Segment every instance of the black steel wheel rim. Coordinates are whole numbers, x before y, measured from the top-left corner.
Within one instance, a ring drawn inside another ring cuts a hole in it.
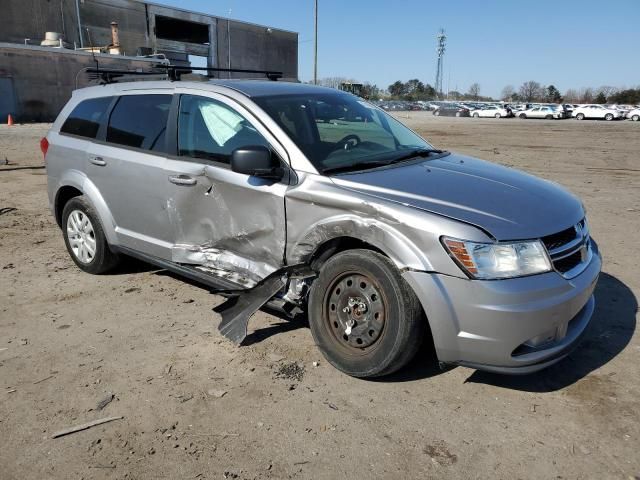
[[[325,293],[324,302],[324,323],[335,342],[345,353],[352,355],[361,355],[369,352],[377,347],[384,335],[387,311],[387,300],[379,284],[367,275],[360,272],[353,271],[338,275],[331,283]]]

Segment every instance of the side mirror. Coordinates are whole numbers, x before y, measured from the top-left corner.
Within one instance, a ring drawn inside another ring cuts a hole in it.
[[[268,147],[258,145],[256,146],[249,146],[238,148],[232,152],[231,161],[231,170],[235,172],[257,177],[278,180],[282,179],[284,175],[284,170],[280,167],[280,163]]]

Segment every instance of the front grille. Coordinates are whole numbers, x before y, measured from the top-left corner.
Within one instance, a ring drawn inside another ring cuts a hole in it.
[[[574,225],[572,227],[552,235],[547,236],[542,239],[544,243],[548,250],[553,250],[562,246],[570,242],[576,238],[576,230]]]
[[[582,272],[581,265],[586,267],[591,257],[590,242],[588,227],[585,218],[577,224],[563,231],[541,238],[549,254],[555,270],[567,277],[570,278]]]

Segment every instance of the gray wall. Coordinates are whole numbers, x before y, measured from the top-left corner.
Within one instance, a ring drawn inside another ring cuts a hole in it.
[[[231,51],[231,67],[235,68],[283,71],[288,79],[296,80],[298,76],[298,33],[221,18],[135,0],[80,0],[79,5],[84,47],[90,47],[89,37],[86,28],[90,31],[91,44],[95,46],[105,46],[111,43],[110,22],[118,22],[121,48],[125,55],[136,55],[138,47],[150,47],[159,52],[173,52],[183,56],[190,54],[208,57],[210,66],[228,67]],[[61,32],[68,44],[80,46],[75,0],[1,0],[2,25],[0,29],[0,42],[23,43],[25,38],[30,38],[32,44],[39,45],[46,31]],[[155,14],[209,25],[210,46],[157,39],[155,35]]]
[[[47,30],[62,33],[66,42],[79,47],[81,37],[85,46],[108,46],[111,42],[110,22],[118,21],[121,51],[128,56],[135,56],[139,47],[148,47],[171,58],[174,63],[185,62],[189,55],[206,56],[209,66],[227,68],[230,63],[231,68],[282,71],[287,80],[298,80],[298,33],[235,21],[135,0],[82,0],[78,2],[82,27],[82,38],[79,33],[76,0],[0,0],[0,42],[23,45],[25,38],[31,38],[31,45],[39,45]],[[47,48],[10,46],[0,44],[0,77],[12,78],[11,82],[3,81],[3,87],[12,82],[16,97],[16,116],[22,121],[43,121],[53,119],[70,96],[75,83],[75,72],[92,64],[91,54]],[[209,44],[172,41],[155,37],[155,15],[203,24],[208,28]],[[106,67],[112,64],[127,68],[134,66],[133,60],[100,54],[100,65]],[[216,77],[247,77],[247,74],[233,74],[219,73]],[[90,31],[91,43],[86,28]]]
[[[18,122],[43,122],[53,121],[70,97],[76,85],[76,76],[83,68],[96,66],[90,53],[38,47],[28,47],[16,45],[0,44],[0,78],[11,78],[15,100],[15,107],[12,113]],[[96,55],[102,68],[139,69],[147,70],[154,62],[147,60],[135,59],[106,55]],[[86,86],[90,82],[84,73],[78,76],[78,87]],[[0,92],[0,95],[6,95],[10,92]],[[6,89],[8,83],[2,83]],[[6,118],[0,120],[4,123]]]

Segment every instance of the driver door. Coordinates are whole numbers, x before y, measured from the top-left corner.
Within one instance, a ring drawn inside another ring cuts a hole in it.
[[[283,265],[286,237],[284,196],[288,186],[289,173],[287,152],[248,110],[227,97],[209,92],[178,89],[179,97],[175,127],[177,142],[175,154],[168,159],[165,169],[168,185],[168,213],[173,237],[172,260],[177,263],[191,264],[208,273],[225,277],[250,288]],[[254,177],[232,171],[230,165],[233,149],[252,145],[265,145],[281,160],[286,172],[284,179],[279,181]]]

